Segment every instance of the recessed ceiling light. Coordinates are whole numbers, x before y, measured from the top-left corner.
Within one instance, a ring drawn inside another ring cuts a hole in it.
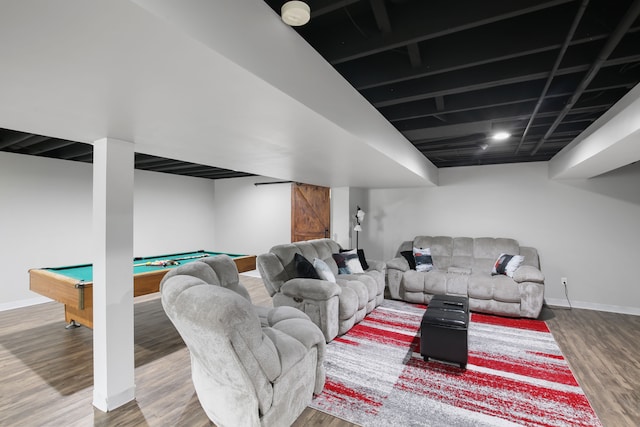
[[[504,140],[510,137],[511,136],[510,133],[502,131],[495,133],[492,137],[492,139],[499,141]]]
[[[306,24],[310,19],[310,7],[305,3],[301,1],[289,1],[282,5],[281,12],[281,16],[283,21],[287,24],[291,26],[300,26]]]

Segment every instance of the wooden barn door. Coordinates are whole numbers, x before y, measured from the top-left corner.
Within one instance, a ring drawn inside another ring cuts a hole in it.
[[[330,189],[326,187],[315,186],[306,184],[292,183],[291,200],[291,242],[301,241],[315,239],[319,238],[330,237]]]

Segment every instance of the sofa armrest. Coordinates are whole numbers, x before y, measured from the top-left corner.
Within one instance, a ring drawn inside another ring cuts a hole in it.
[[[392,269],[399,270],[403,272],[409,270],[410,268],[409,264],[405,258],[403,257],[398,257],[386,262],[386,264],[387,270]]]
[[[539,257],[538,253],[536,249],[532,247],[528,247],[520,246],[520,255],[524,256],[524,260],[523,265],[529,265],[535,267],[539,269],[540,268]]]
[[[315,346],[316,352],[316,372],[314,388],[314,394],[320,394],[324,388],[326,377],[324,363],[326,352],[326,346],[325,337],[319,327],[316,325],[307,317],[306,319],[302,318],[292,318],[281,320],[272,327],[272,330],[277,330],[286,334],[286,336],[293,338],[303,345],[309,353]],[[283,340],[278,340],[275,334],[268,334],[281,354],[296,354],[295,362],[299,361],[299,353],[292,351]]]
[[[307,298],[320,301],[327,300],[341,293],[341,288],[335,283],[323,280],[304,278],[297,278],[287,281],[280,289],[282,294],[292,298]]]
[[[256,262],[258,270],[269,295],[273,297],[279,290],[282,285],[288,278],[284,267],[276,255],[272,253],[265,253],[257,256]]]
[[[367,260],[367,264],[369,265],[369,269],[365,271],[379,271],[384,273],[384,272],[386,268],[386,263],[382,261],[376,260]]]
[[[403,292],[401,289],[401,283],[403,279],[404,273],[410,270],[409,262],[403,257],[401,256],[386,262],[386,283],[389,295],[392,299],[403,299]]]
[[[544,284],[544,276],[541,271],[537,268],[529,265],[522,265],[517,269],[515,271],[513,277],[514,281],[520,283],[527,282],[531,282],[535,283]]]

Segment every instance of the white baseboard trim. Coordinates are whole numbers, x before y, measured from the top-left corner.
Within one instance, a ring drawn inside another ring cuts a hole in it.
[[[49,302],[53,301],[52,299],[42,296],[32,298],[28,299],[9,302],[0,304],[0,312],[3,311],[15,309],[30,306]]]
[[[601,304],[589,302],[577,301],[571,301],[571,307],[575,308],[609,312],[634,315],[640,315],[640,308]],[[550,306],[564,307],[569,308],[569,305],[566,299],[545,298],[545,303]]]
[[[93,398],[93,405],[98,409],[103,412],[108,412],[117,408],[135,399],[135,392],[136,388],[135,385],[120,392],[110,396],[104,396],[94,389]]]

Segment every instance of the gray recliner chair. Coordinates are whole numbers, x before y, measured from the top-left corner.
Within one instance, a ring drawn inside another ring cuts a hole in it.
[[[311,401],[313,395],[321,393],[325,381],[324,360],[326,344],[322,333],[305,314],[291,307],[270,308],[254,306],[245,287],[239,283],[238,271],[233,260],[224,254],[186,264],[170,271],[161,282],[160,287],[163,308],[185,342],[190,352],[193,382],[200,402],[208,417],[218,426],[279,426],[292,424]]]

